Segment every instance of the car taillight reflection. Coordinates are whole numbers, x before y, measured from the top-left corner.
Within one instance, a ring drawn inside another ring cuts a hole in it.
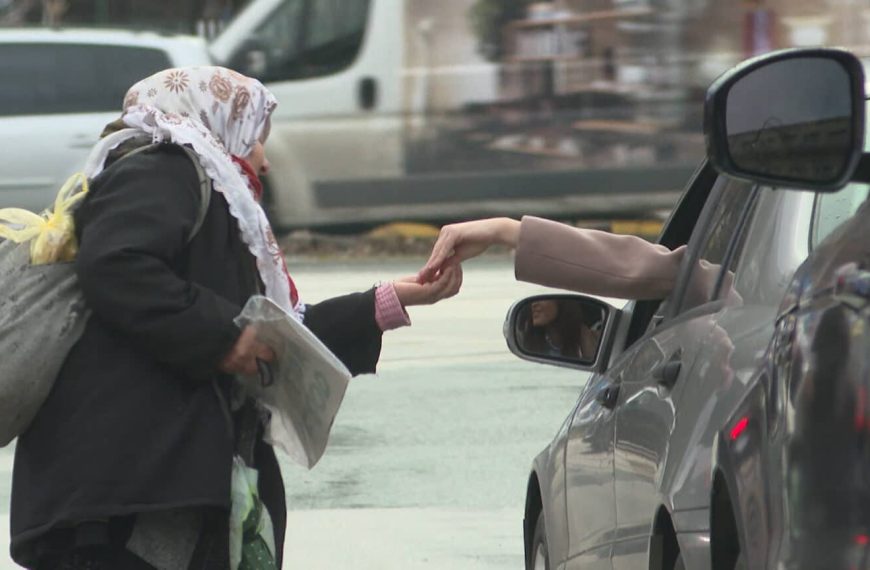
[[[738,420],[731,430],[730,435],[732,441],[737,440],[747,427],[749,422],[749,417],[743,417],[739,420]]]

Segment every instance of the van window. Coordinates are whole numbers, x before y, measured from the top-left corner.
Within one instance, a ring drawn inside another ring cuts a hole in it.
[[[24,43],[20,44],[0,44],[0,75],[2,82],[0,89],[0,116],[42,114],[79,113],[120,111],[127,89],[136,81],[171,66],[167,53],[157,49],[110,45],[90,45],[55,43],[41,44]]]
[[[367,24],[370,0],[286,0],[258,30],[255,37],[265,53],[266,67],[261,79],[265,81],[295,80],[330,75],[349,67],[356,58],[362,45]]]

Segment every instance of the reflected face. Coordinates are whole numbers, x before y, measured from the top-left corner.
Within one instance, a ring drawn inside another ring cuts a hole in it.
[[[558,306],[555,300],[539,300],[531,303],[531,312],[532,324],[537,327],[545,326],[553,322],[556,318],[558,314]]]

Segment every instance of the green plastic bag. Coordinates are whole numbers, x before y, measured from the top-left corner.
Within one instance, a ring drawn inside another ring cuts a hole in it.
[[[237,456],[234,459],[232,478],[232,503],[230,521],[230,561],[232,570],[277,570],[273,526],[267,510],[260,499],[257,490],[258,472],[247,466],[241,458]]]

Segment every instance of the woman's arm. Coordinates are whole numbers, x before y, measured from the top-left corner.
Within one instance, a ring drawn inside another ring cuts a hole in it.
[[[383,332],[378,325],[375,316],[375,287],[365,292],[348,294],[329,299],[306,307],[304,323],[345,365],[353,375],[375,372],[380,353]]]
[[[672,251],[663,246],[654,244],[636,236],[618,235],[596,230],[577,228],[549,220],[526,216],[521,223],[515,262],[515,275],[518,280],[595,295],[632,299],[663,299],[673,289],[685,249],[681,248]]]
[[[622,236],[594,230],[577,228],[549,220],[527,216],[521,222],[507,218],[494,218],[449,225],[443,228],[427,263],[418,275],[419,282],[427,282],[437,276],[444,265],[456,260],[461,261],[480,254],[490,246],[498,244],[516,249],[515,274],[519,280],[591,294],[636,299],[663,299],[673,287],[684,252],[684,247],[672,251],[634,236]]]
[[[384,314],[390,311],[404,311],[406,307],[433,303],[456,294],[461,284],[462,272],[460,266],[451,266],[433,283],[417,284],[413,275],[372,289],[363,293],[354,293],[329,299],[317,304],[306,306],[304,323],[348,368],[353,375],[375,372],[380,353],[383,331],[410,322],[404,319],[400,324],[394,316],[385,318]]]

